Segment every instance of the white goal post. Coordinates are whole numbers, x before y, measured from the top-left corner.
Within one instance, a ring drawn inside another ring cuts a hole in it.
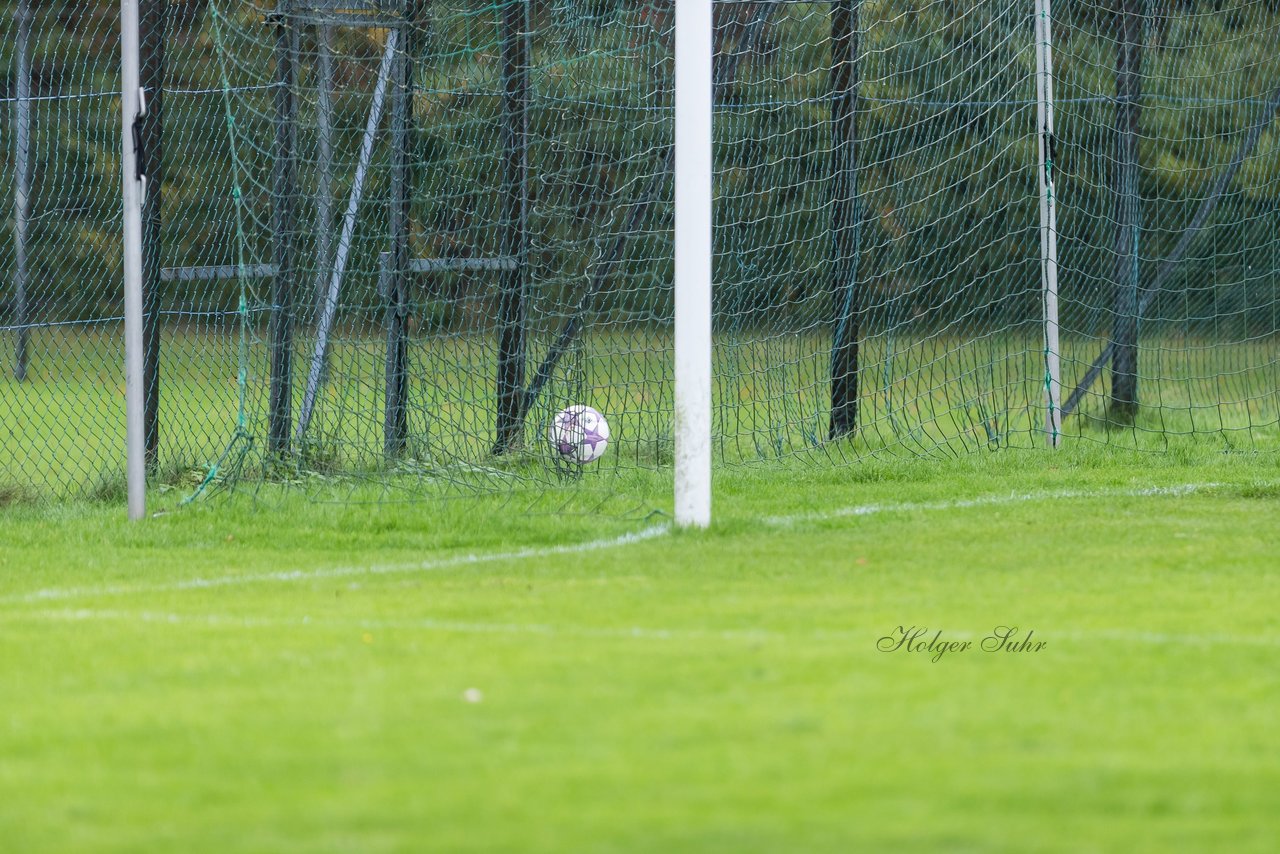
[[[1058,303],[1058,265],[1056,201],[1054,175],[1054,107],[1051,0],[1035,0],[1036,82],[1039,153],[1040,234],[1045,348],[1046,436],[1050,448],[1059,447],[1061,439],[1061,380]]]
[[[707,527],[711,521],[712,296],[712,176],[713,52],[712,0],[676,0],[675,11],[674,323],[675,399],[674,424],[675,464],[675,519],[679,526]]]
[[[121,0],[122,130],[123,263],[124,281],[126,404],[126,455],[128,514],[133,521],[142,518],[146,510],[146,461],[144,407],[144,352],[142,216],[146,179],[140,170],[135,131],[138,121],[145,113],[146,93],[141,90],[139,0]]]

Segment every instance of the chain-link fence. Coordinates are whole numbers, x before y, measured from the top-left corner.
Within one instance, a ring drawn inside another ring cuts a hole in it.
[[[608,0],[305,2],[301,0],[143,0],[143,74],[152,112],[143,127],[152,183],[147,210],[148,424],[156,481],[187,495],[205,478],[311,476],[413,490],[440,483],[501,488],[513,479],[561,479],[565,467],[542,437],[553,414],[567,404],[588,403],[608,416],[617,442],[592,473],[665,465],[671,444],[672,3]],[[821,461],[1043,445],[1045,370],[1034,0],[978,2],[727,0],[716,4],[715,448],[726,466],[809,453]],[[1058,131],[1050,146],[1057,201],[1064,439],[1161,449],[1180,437],[1262,449],[1280,443],[1277,350],[1280,261],[1280,7],[1274,1],[1121,0],[1061,6],[1052,21]],[[116,495],[123,469],[117,9],[111,2],[5,2],[3,182],[13,212],[0,251],[6,367],[0,382],[0,485],[14,493]]]

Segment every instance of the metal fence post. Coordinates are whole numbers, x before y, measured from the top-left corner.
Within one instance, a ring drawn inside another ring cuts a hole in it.
[[[859,0],[840,0],[831,7],[832,169],[832,297],[834,304],[834,329],[830,364],[831,398],[829,437],[835,439],[852,434],[857,426],[860,313],[858,288],[861,212],[857,174],[857,110],[860,79],[859,58]]]
[[[1145,0],[1118,0],[1117,26],[1119,30],[1116,73],[1116,159],[1113,178],[1113,189],[1116,201],[1115,294],[1112,371],[1112,413],[1123,419],[1132,418],[1138,408],[1139,252],[1141,218],[1139,147]]]
[[[406,336],[409,308],[408,299],[412,192],[414,168],[412,146],[414,99],[414,62],[420,13],[420,0],[408,0],[400,28],[399,44],[393,62],[391,88],[391,181],[388,219],[392,245],[385,297],[386,354],[384,416],[384,454],[393,458],[404,451],[407,441],[408,356]]]
[[[518,442],[521,429],[527,355],[528,219],[529,50],[530,20],[528,0],[509,0],[501,11],[501,42],[504,114],[503,142],[504,168],[501,204],[502,232],[500,256],[514,258],[515,266],[501,275],[497,377],[497,426],[494,453],[502,454]]]
[[[31,72],[30,41],[32,22],[30,0],[19,0],[15,13],[16,21],[16,80],[14,152],[15,166],[13,237],[15,266],[13,284],[13,325],[15,329],[14,376],[17,381],[25,380],[28,367],[29,334],[28,323],[28,227],[30,208],[31,162]]]
[[[316,26],[317,68],[317,90],[316,95],[317,177],[315,199],[316,235],[315,313],[318,318],[323,311],[329,282],[329,273],[332,263],[333,203],[333,63],[333,26],[324,21]]]
[[[274,252],[277,271],[272,284],[269,330],[270,370],[268,449],[278,456],[289,451],[291,421],[293,344],[294,330],[293,305],[296,273],[295,240],[296,147],[297,107],[295,87],[296,61],[299,49],[298,30],[292,17],[292,0],[279,0],[274,21],[276,26],[275,154],[273,181],[273,214]]]
[[[147,465],[153,470],[158,461],[159,439],[161,315],[159,310],[162,260],[163,116],[165,73],[165,47],[168,0],[142,0],[140,7],[140,79],[147,98],[147,114],[141,128],[141,138],[146,161],[147,191],[144,201],[142,242],[143,254],[144,346],[144,412]]]

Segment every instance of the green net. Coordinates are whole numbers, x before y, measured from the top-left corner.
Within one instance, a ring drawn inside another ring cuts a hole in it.
[[[151,95],[148,261],[155,479],[178,497],[246,481],[415,495],[591,480],[669,465],[672,446],[673,4],[627,0],[471,1],[144,0],[144,77]],[[1035,2],[742,2],[716,3],[714,448],[721,466],[799,457],[822,463],[1045,446],[1046,376]],[[1280,440],[1280,369],[1277,365],[1280,157],[1280,9],[1273,1],[1066,3],[1052,13],[1056,135],[1049,147],[1056,184],[1063,439],[1159,450],[1182,440],[1272,450]],[[55,494],[113,489],[123,465],[119,223],[118,23],[112,2],[0,3],[9,21],[33,20],[29,35],[0,45],[7,78],[3,174],[15,212],[0,260],[10,273],[0,325],[26,369],[0,378],[0,481]],[[609,453],[585,469],[564,461],[545,437],[557,411],[578,403],[601,410],[613,430]]]
[[[1280,31],[1280,7],[1273,3],[1170,4],[1125,0],[1117,6],[1078,6],[1059,16],[1058,68],[1062,266],[1067,370],[1065,407],[1074,412],[1073,429],[1091,437],[1089,425],[1118,421],[1131,427],[1125,441],[1142,445],[1174,435],[1212,434],[1231,447],[1275,446],[1277,405],[1278,193],[1280,186],[1280,58],[1272,48]]]

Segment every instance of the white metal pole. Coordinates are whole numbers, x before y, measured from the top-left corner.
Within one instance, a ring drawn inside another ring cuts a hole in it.
[[[15,165],[13,231],[14,258],[13,299],[13,325],[15,329],[15,360],[13,373],[16,380],[23,381],[27,374],[29,342],[28,315],[28,263],[27,242],[30,207],[31,167],[31,68],[30,45],[32,25],[32,12],[29,0],[19,0],[15,13],[17,34],[16,52],[17,58],[16,100]]]
[[[142,272],[142,211],[145,189],[145,177],[138,172],[138,153],[135,148],[134,125],[145,109],[145,96],[140,87],[140,37],[138,0],[121,0],[123,231],[125,326],[127,486],[129,518],[135,520],[144,517],[146,506],[146,477],[144,411],[144,360]]]
[[[324,22],[316,29],[317,51],[317,90],[316,119],[317,150],[316,227],[316,275],[315,284],[317,317],[322,313],[326,297],[333,230],[333,152],[332,148],[333,130],[333,26]]]
[[[675,384],[675,515],[678,526],[707,527],[711,518],[712,272],[712,175],[713,45],[712,0],[675,0],[675,219],[674,264]]]
[[[1036,71],[1040,161],[1039,166],[1041,253],[1045,348],[1045,388],[1047,400],[1046,433],[1050,447],[1058,448],[1061,438],[1061,381],[1058,302],[1058,271],[1056,201],[1054,178],[1054,107],[1051,0],[1036,0],[1035,27],[1037,67]]]

